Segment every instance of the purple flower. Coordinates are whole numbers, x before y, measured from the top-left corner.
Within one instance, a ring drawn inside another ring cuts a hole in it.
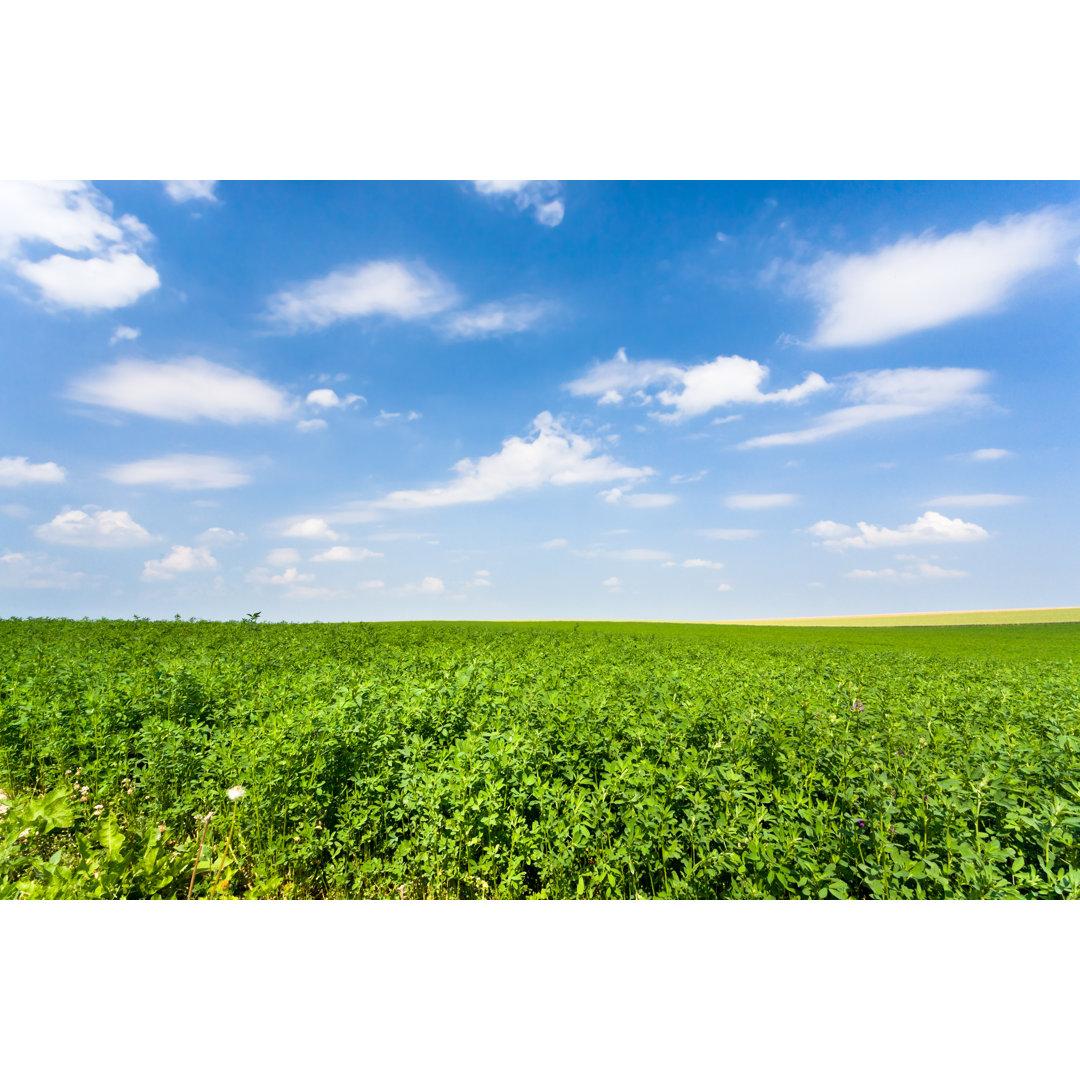
[[[861,712],[865,709],[864,703],[859,699],[855,699],[852,703],[851,710]]]
[[[861,828],[867,828],[867,822],[863,819],[858,819],[855,824]]]

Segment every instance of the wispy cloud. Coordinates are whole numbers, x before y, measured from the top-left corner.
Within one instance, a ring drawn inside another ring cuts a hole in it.
[[[105,473],[106,477],[116,483],[127,485],[163,486],[177,490],[228,489],[249,483],[252,478],[240,463],[228,458],[207,455],[173,454],[164,457],[139,461],[110,468]]]
[[[811,345],[822,347],[870,345],[990,310],[1002,304],[1027,276],[1068,259],[1072,242],[1080,231],[1076,217],[1053,208],[1025,215],[1014,215],[994,224],[983,222],[971,229],[937,237],[932,231],[880,248],[873,253],[844,256],[831,254],[800,273],[802,286],[820,305],[820,317]]]
[[[801,429],[753,438],[738,444],[742,448],[759,448],[772,446],[808,444],[874,424],[930,414],[962,407],[973,408],[985,405],[988,398],[979,392],[989,379],[988,372],[976,369],[950,368],[902,368],[852,374],[844,380],[845,397],[854,404],[820,415],[808,426]]]
[[[550,227],[557,226],[563,220],[565,204],[561,194],[561,185],[559,181],[537,180],[480,180],[473,182],[476,191],[482,195],[513,202],[519,210],[530,210],[540,224]]]
[[[467,340],[503,336],[528,330],[550,313],[551,304],[528,299],[488,303],[469,310],[460,311],[448,317],[444,325],[447,335],[453,338]]]
[[[766,494],[734,494],[726,497],[724,501],[726,506],[732,509],[751,510],[772,509],[792,505],[798,502],[799,496],[791,493],[770,493]]]
[[[319,330],[341,321],[363,317],[382,316],[407,321],[426,318],[457,306],[459,299],[454,287],[421,262],[374,261],[355,266],[338,269],[325,276],[280,292],[271,297],[268,304],[268,318],[274,325],[286,331]]]
[[[1026,496],[992,493],[982,493],[980,494],[959,494],[939,496],[928,501],[922,505],[933,507],[946,507],[969,508],[996,507],[1014,505],[1027,501]]]
[[[165,192],[173,201],[182,202],[197,200],[216,202],[217,198],[215,191],[218,180],[170,180],[162,182]]]
[[[296,404],[284,391],[254,376],[194,356],[160,363],[137,360],[124,360],[76,379],[69,388],[67,396],[76,401],[156,418],[187,422],[207,419],[231,424],[278,421],[294,416]]]

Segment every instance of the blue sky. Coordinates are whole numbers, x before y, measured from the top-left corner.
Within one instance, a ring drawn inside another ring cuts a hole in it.
[[[557,618],[713,619],[1076,604],[1075,500],[1080,186],[1073,183],[636,183],[576,182],[183,183],[0,183],[0,308],[5,386],[0,444],[0,594],[5,614],[238,618],[257,609],[268,619]]]

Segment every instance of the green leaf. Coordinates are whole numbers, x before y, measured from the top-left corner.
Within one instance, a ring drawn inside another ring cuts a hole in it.
[[[113,813],[109,817],[100,821],[94,833],[94,839],[105,849],[109,862],[119,859],[125,838]]]

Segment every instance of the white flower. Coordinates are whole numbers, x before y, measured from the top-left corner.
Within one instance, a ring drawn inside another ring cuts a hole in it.
[[[226,794],[230,800],[235,802],[244,796],[245,792],[245,788],[240,785],[236,785],[228,790]]]
[[[10,807],[5,804],[0,804],[0,818],[4,815],[9,811]]]

